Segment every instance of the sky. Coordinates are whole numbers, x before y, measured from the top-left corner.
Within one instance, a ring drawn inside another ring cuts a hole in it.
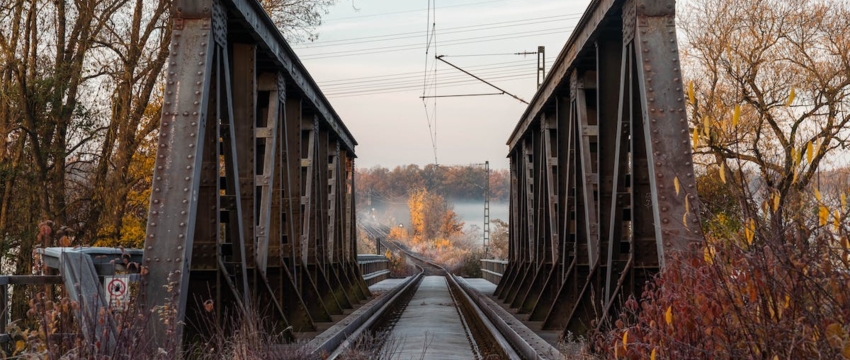
[[[501,92],[435,59],[435,55],[444,55],[443,59],[527,101],[533,97],[537,84],[537,55],[514,55],[520,52],[536,52],[538,46],[545,46],[546,70],[551,66],[590,0],[454,0],[354,0],[339,0],[323,18],[323,24],[317,27],[318,39],[311,43],[292,43],[294,50],[358,142],[356,166],[362,168],[381,166],[389,168],[409,164],[469,165],[489,161],[493,168],[509,168],[507,140],[527,105],[507,95],[449,97],[420,99],[424,95],[463,95]]]

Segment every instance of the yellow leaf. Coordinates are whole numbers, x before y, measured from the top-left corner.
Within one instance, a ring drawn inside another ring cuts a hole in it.
[[[794,88],[792,87],[790,91],[789,97],[787,101],[786,106],[791,106],[796,96],[796,93]]]
[[[846,194],[842,193],[840,196],[842,209],[845,209],[847,206],[847,198]]]
[[[820,226],[822,226],[826,225],[827,221],[828,221],[829,211],[825,206],[821,205],[819,207],[819,222]]]
[[[834,231],[838,232],[840,229],[840,224],[841,226],[840,219],[840,213],[836,210],[833,215],[834,217],[834,224],[833,222],[834,227]]]
[[[747,225],[745,228],[745,235],[748,245],[752,245],[755,233],[755,219],[752,219],[748,220]]]
[[[726,182],[725,166],[722,162],[720,165],[719,172],[720,177],[722,182],[725,184]]]
[[[711,252],[709,248],[707,246],[704,251],[704,260],[709,264],[713,264],[713,260]]]
[[[22,340],[17,340],[15,343],[15,350],[13,355],[16,355],[26,349],[26,342]]]
[[[814,190],[815,196],[818,202],[822,202],[822,196],[818,189],[816,187]]]
[[[826,327],[825,332],[826,337],[829,338],[835,337],[842,338],[844,335],[844,331],[842,327],[842,326],[837,323],[832,323]]]
[[[674,186],[676,194],[677,195],[679,195],[680,191],[680,183],[678,177],[674,177]]]
[[[810,163],[812,162],[813,156],[813,146],[812,142],[808,142],[807,145],[806,154],[807,162]]]
[[[734,112],[733,110],[732,126],[736,128],[739,122],[741,110],[740,105],[735,105]]]
[[[688,212],[685,212],[682,219],[682,222],[685,228],[689,230],[689,227],[687,222]]]
[[[650,355],[650,360],[656,360],[656,348],[653,348]]]
[[[788,309],[787,308],[790,306],[790,295],[786,295],[785,297],[785,301],[784,308]]]
[[[688,87],[688,96],[690,104],[695,104],[695,100],[694,85],[693,81],[690,81]]]
[[[623,335],[622,342],[623,340],[623,345],[624,347],[627,346],[628,332],[628,330],[626,330]]]
[[[781,195],[777,193],[773,195],[773,210],[774,212],[778,211],[779,205],[780,205]]]
[[[672,306],[669,306],[665,313],[665,320],[668,326],[672,324],[673,317],[672,312]]]
[[[685,211],[686,215],[688,213],[690,209],[689,208],[689,200],[687,196],[685,198]]]
[[[797,172],[792,170],[792,174],[793,176],[792,180],[792,184],[797,182],[797,178],[798,176]]]
[[[703,119],[703,129],[704,135],[708,138],[710,138],[711,123],[708,116],[704,116]]]
[[[695,151],[699,144],[699,138],[698,127],[695,127],[693,133],[692,140],[692,144],[694,148]]]

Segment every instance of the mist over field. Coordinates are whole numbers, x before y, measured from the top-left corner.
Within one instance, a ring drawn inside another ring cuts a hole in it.
[[[373,199],[372,204],[366,207],[363,214],[370,219],[383,223],[392,224],[396,226],[401,224],[405,227],[410,227],[410,215],[408,204],[402,200],[390,200],[378,201]],[[464,223],[464,232],[472,231],[475,227],[479,232],[483,229],[484,215],[484,205],[483,201],[473,201],[467,200],[449,199],[448,203]],[[499,201],[491,201],[490,206],[490,213],[491,227],[493,220],[498,219],[508,222],[509,202]]]

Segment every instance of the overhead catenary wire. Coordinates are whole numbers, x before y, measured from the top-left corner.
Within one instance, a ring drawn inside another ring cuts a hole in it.
[[[426,23],[426,32],[425,59],[422,90],[423,97],[428,90],[429,60],[429,51],[433,43],[435,54],[437,50],[436,27],[436,0],[428,0],[428,11]],[[435,164],[438,164],[437,141],[437,135],[436,98],[430,113],[427,102],[423,99],[423,107],[428,128],[430,140],[431,140]],[[436,61],[433,65],[434,75],[433,80],[434,84],[433,93],[437,91],[436,86],[437,82],[436,73]],[[432,16],[431,9],[433,9],[433,18]]]
[[[401,86],[361,90],[349,90],[338,92],[329,92],[324,95],[331,97],[337,97],[343,95],[359,94],[360,95],[372,95],[380,93],[386,93],[406,91],[417,91],[420,89],[420,85],[410,85],[408,86]],[[477,80],[472,79],[468,80],[462,80],[446,83],[441,83],[440,88],[446,88],[482,84]],[[526,80],[533,79],[534,73],[527,73],[529,74],[524,74],[501,77],[497,77],[489,78],[492,80],[500,80],[503,82],[519,80]]]
[[[423,75],[421,71],[413,71],[409,72],[404,72],[380,75],[345,78],[324,81],[320,81],[319,84],[325,86],[332,86],[339,83],[373,82],[377,80],[389,78],[418,78]],[[529,64],[533,63],[535,59],[528,59],[491,63],[467,66],[468,69],[476,69],[477,71],[501,68],[521,67],[525,68]],[[430,69],[425,70],[430,72]]]
[[[348,19],[363,18],[379,16],[394,15],[399,14],[420,12],[427,9],[417,9],[415,10],[409,10],[393,12],[379,13],[378,14],[360,15],[335,18],[322,19],[323,22],[344,20]],[[499,2],[514,1],[518,0],[490,0],[488,1],[484,1],[473,3],[463,4],[449,5],[440,7],[440,9],[459,7],[471,6],[492,3]]]
[[[462,38],[447,40],[441,45],[447,47],[474,43],[478,43],[514,39],[535,36],[564,33],[572,30],[572,27],[560,27],[556,28],[550,28],[504,34]],[[422,44],[411,44],[384,46],[341,51],[337,51],[314,54],[300,55],[299,58],[303,60],[308,60],[334,57],[333,58],[383,53],[422,49]]]
[[[567,14],[536,18],[469,25],[443,29],[441,31],[442,35],[480,31],[520,26],[525,26],[542,24],[562,21],[567,20],[578,19],[581,14]],[[354,44],[369,43],[416,38],[422,36],[422,32],[409,32],[348,38],[320,41],[302,44],[292,47],[296,50],[304,50],[335,46],[346,46]],[[426,30],[426,36],[430,35]]]
[[[322,86],[323,91],[328,92],[334,92],[347,89],[359,89],[378,88],[399,85],[411,85],[417,80],[412,78],[400,78],[398,79],[390,79],[368,83],[370,82],[343,83],[331,86]],[[529,67],[522,67],[516,66],[509,69],[496,69],[488,71],[476,71],[476,75],[487,76],[495,76],[521,74],[525,74],[529,72]],[[464,79],[469,79],[469,75],[459,74],[455,74],[447,76],[442,76],[440,81],[446,81]]]
[[[529,103],[525,100],[499,87],[457,66],[447,61],[442,58],[444,56],[436,56],[436,59],[447,64],[452,67],[480,81],[502,92],[503,93],[508,95],[523,103],[527,104]]]

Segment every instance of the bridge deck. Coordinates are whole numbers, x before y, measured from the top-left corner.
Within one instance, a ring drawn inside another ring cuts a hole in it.
[[[370,286],[369,287],[370,292],[375,293],[379,293],[388,291],[400,285],[406,281],[407,277],[403,278],[391,278],[385,279],[381,281]]]
[[[416,293],[399,319],[392,331],[391,335],[395,346],[385,350],[392,351],[391,358],[396,359],[470,359],[474,358],[470,343],[448,289],[445,278],[441,276],[425,276],[422,281]]]

